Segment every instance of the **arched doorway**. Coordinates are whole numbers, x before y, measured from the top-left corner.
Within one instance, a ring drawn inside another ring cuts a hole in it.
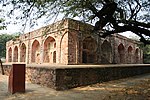
[[[120,63],[125,63],[125,49],[122,43],[118,46],[118,50]]]
[[[12,48],[10,47],[8,51],[8,62],[12,62]]]
[[[40,63],[40,45],[38,41],[36,40],[35,40],[32,45],[32,50],[31,59],[32,63]]]
[[[128,64],[133,63],[132,59],[133,60],[132,56],[133,58],[132,50],[133,52],[133,49],[130,45],[128,48],[128,55],[127,59],[128,57],[128,62],[126,63],[130,63]]]
[[[98,63],[96,61],[97,57],[96,57],[97,43],[91,36],[87,37],[83,40],[83,45],[82,58],[82,63]]]
[[[23,43],[20,48],[20,62],[25,62],[26,60],[26,45]]]
[[[18,48],[19,47],[15,46],[14,51],[13,61],[16,62],[18,62]]]
[[[101,46],[101,63],[106,64],[112,63],[112,47],[110,43],[110,41],[109,43],[106,39]]]
[[[139,50],[138,47],[135,51],[135,63],[139,63]]]
[[[54,38],[50,36],[45,40],[44,45],[44,63],[56,63],[56,42]]]

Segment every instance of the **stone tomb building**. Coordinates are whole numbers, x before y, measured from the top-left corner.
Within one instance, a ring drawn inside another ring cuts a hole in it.
[[[66,19],[62,20],[47,26],[31,32],[25,34],[21,34],[19,37],[14,40],[8,41],[6,45],[7,52],[6,53],[6,62],[24,62],[28,64],[34,63],[39,64],[61,64],[65,65],[70,64],[114,64],[112,63],[124,64],[129,63],[127,64],[136,63],[143,63],[143,54],[142,50],[138,47],[139,42],[132,40],[120,35],[116,34],[110,36],[104,39],[93,33],[91,31],[93,28],[93,26],[88,24],[82,23],[82,22],[70,19]]]

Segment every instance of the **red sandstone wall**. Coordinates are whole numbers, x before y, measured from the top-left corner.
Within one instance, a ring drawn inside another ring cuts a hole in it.
[[[45,63],[45,56],[49,55],[48,56],[49,61],[48,64],[75,64],[92,63],[104,64],[113,63],[142,63],[143,58],[142,60],[143,55],[142,51],[137,45],[138,43],[132,40],[126,38],[122,36],[118,35],[111,36],[106,38],[107,39],[100,38],[97,34],[91,33],[91,31],[93,27],[91,25],[87,24],[77,21],[69,19],[67,19],[55,23],[53,24],[25,34],[23,34],[15,41],[11,41],[7,42],[6,49],[6,62],[19,62],[24,61],[22,62],[29,63],[36,63],[40,64]],[[49,37],[53,38],[55,40],[56,44],[56,48],[47,53],[45,53],[45,42]],[[26,46],[25,55],[22,55],[22,49],[21,49],[23,44]],[[84,49],[84,40],[87,40],[86,46],[92,44],[94,44],[89,47]],[[123,53],[122,54],[119,48],[118,50],[120,43],[124,49]],[[93,39],[93,43],[88,43],[89,41],[85,38],[89,38]],[[19,50],[17,54],[15,50]],[[23,58],[25,56],[24,60],[22,60]],[[122,59],[121,55],[123,55]],[[34,42],[37,41],[36,43]]]

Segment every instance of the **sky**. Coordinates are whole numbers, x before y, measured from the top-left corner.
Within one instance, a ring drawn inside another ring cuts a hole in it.
[[[62,19],[64,17],[60,14],[61,15],[57,16],[57,18],[53,17],[53,19],[49,20],[51,21],[45,22],[45,17],[43,17],[37,20],[38,25],[34,25],[33,27],[29,27],[31,26],[28,21],[24,30],[24,27],[22,25],[23,21],[22,23],[21,20],[18,20],[17,22],[19,22],[14,24],[15,21],[16,23],[16,20],[15,17],[19,15],[20,13],[19,12],[15,12],[15,16],[11,18],[10,18],[6,16],[4,16],[4,19],[8,19],[5,21],[10,22],[12,23],[8,24],[7,23],[7,28],[4,30],[0,30],[0,34],[4,33],[11,34],[21,32],[25,33],[38,29],[42,27],[53,23],[57,21]],[[0,18],[1,16],[6,14],[6,12],[3,12],[3,14],[0,14]],[[8,8],[5,9],[6,8],[2,8],[4,9],[7,11]],[[0,8],[1,10],[1,5]]]
[[[11,24],[8,25],[6,30],[0,30],[0,34],[5,33],[11,34],[15,33],[22,32],[22,28],[24,28],[20,25],[19,25],[15,24],[17,25]],[[44,23],[43,20],[44,19],[40,19],[38,22],[38,26],[33,26],[35,27],[30,28],[28,24],[26,28],[24,31],[24,33],[26,33],[37,29],[52,23],[54,22],[52,19],[52,21],[48,23]],[[120,34],[129,38],[135,37],[138,35],[133,34],[135,33],[129,32],[122,32],[124,33],[120,33]],[[59,19],[60,18],[56,19],[59,20]]]
[[[27,26],[24,31],[23,30],[23,26],[22,28],[21,24],[9,24],[7,25],[7,29],[3,30],[0,30],[0,34],[5,33],[11,34],[21,32],[26,33],[37,29],[47,25],[50,24],[51,24],[57,21],[62,19],[61,15],[60,17],[59,15],[58,17],[54,22],[54,19],[53,19],[49,22],[46,23],[42,20],[45,20],[43,18],[38,20],[38,25],[31,28],[30,25],[27,25]],[[138,35],[133,34],[135,33],[129,32],[123,32],[125,33],[120,33],[120,34],[129,38],[137,36]],[[79,20],[79,18],[75,18],[75,20]],[[12,20],[13,22],[13,19]]]
[[[62,19],[63,17],[63,16],[61,13],[57,18],[55,21],[55,18],[54,18],[48,22],[46,24],[45,22],[45,18],[44,17],[40,19],[39,19],[37,23],[39,24],[37,25],[35,25],[35,26],[31,28],[29,24],[27,24],[26,28],[23,30],[24,27],[21,25],[23,23],[17,24],[13,24],[14,21],[15,23],[16,19],[13,18],[9,19],[11,18],[6,18],[6,15],[5,18],[6,19],[8,19],[6,20],[13,22],[10,24],[7,25],[7,29],[3,30],[0,30],[0,34],[4,33],[11,34],[21,32],[25,33],[35,30],[39,28],[53,23],[57,21]],[[120,33],[120,34],[129,38],[131,37],[135,37],[136,35],[134,33],[130,32],[123,32],[125,33]],[[3,8],[6,12],[8,8],[9,10],[9,7],[5,8]],[[1,13],[0,16],[1,16],[5,15],[5,12],[3,13]],[[15,14],[16,16],[20,14],[21,13],[17,12]],[[73,18],[76,20],[80,20],[80,18]],[[0,4],[0,10],[2,6]]]
[[[22,32],[23,30],[23,26],[20,24],[8,24],[7,27],[8,28],[4,30],[0,30],[0,34],[3,33],[14,34],[12,33]],[[24,33],[26,33],[37,29],[43,26],[44,26],[44,22],[43,24],[40,20],[38,23],[40,24],[37,26],[33,26],[35,27],[30,28],[30,25],[27,25],[26,30],[25,28]]]

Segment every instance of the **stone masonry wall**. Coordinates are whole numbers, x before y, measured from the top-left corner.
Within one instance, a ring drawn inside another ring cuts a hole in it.
[[[56,80],[55,69],[51,68],[37,67],[28,67],[30,66],[26,67],[26,81],[32,83],[37,84],[48,87],[55,89],[56,89],[55,84],[56,84]],[[10,64],[7,64],[3,65],[5,75],[9,76],[9,75],[11,68],[12,65]]]
[[[38,67],[26,67],[26,81],[37,84],[48,87],[56,89],[55,88],[56,80],[55,69],[46,68]]]
[[[106,81],[129,77],[146,73],[150,73],[150,65],[139,64],[137,65],[102,65],[104,66],[96,65],[84,65],[80,66],[70,65],[62,66],[50,67],[44,67],[43,65],[39,66],[34,66],[30,65],[27,67],[26,68],[26,81],[33,83],[38,84],[52,88],[56,90],[64,90],[76,87],[88,85]],[[4,65],[5,75],[9,75],[11,65],[6,65],[6,64]]]
[[[150,73],[150,65],[145,66],[141,65],[133,65],[125,66],[127,65],[123,65],[119,67],[118,66],[108,67],[110,66],[101,67],[79,68],[68,68],[56,69],[56,90],[64,90],[81,86],[87,86],[85,85],[95,84],[101,82],[114,80],[124,78],[129,77],[146,73]]]

